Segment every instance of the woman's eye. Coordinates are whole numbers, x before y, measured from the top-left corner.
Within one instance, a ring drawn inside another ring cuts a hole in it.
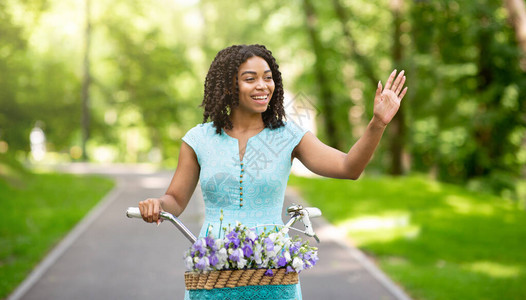
[[[272,76],[268,76],[264,78],[267,80],[272,80],[273,79]]]

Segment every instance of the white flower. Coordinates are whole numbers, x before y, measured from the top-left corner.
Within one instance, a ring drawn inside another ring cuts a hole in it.
[[[216,249],[220,249],[224,247],[224,243],[222,239],[217,239],[216,241],[215,239],[214,245],[215,243],[215,247]]]
[[[284,254],[285,255],[283,255],[287,262],[290,262],[291,261],[291,257],[289,251],[285,251]]]
[[[250,230],[248,230],[247,237],[252,241],[254,241],[257,237],[257,236],[254,231]]]
[[[225,248],[221,248],[216,254],[219,261],[219,263],[223,263],[227,261],[228,256],[227,252]]]
[[[246,265],[247,264],[247,260],[245,259],[240,259],[240,260],[237,264],[237,265],[239,269],[243,269]]]
[[[262,262],[261,267],[266,268],[270,267],[269,263],[270,261],[270,259],[269,258],[265,258]]]
[[[278,234],[276,233],[272,233],[268,236],[271,240],[271,241],[275,243],[277,238],[278,238]]]
[[[262,263],[262,251],[263,249],[261,244],[258,243],[254,245],[253,252],[254,259],[256,263],[256,264],[261,265]]]
[[[194,266],[194,263],[192,257],[188,256],[185,259],[185,266],[187,269],[188,270],[192,270]]]
[[[278,243],[282,244],[285,248],[286,247],[290,246],[291,242],[290,243],[290,238],[286,237],[282,235],[281,234],[278,240]]]
[[[296,271],[297,272],[299,272],[304,269],[304,264],[302,260],[298,257],[296,257],[293,259],[292,266]]]

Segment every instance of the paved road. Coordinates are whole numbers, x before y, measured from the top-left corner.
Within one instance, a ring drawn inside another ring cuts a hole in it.
[[[69,299],[182,299],[184,291],[183,267],[182,254],[190,244],[172,225],[166,222],[157,227],[138,220],[125,218],[125,209],[129,206],[136,206],[137,202],[148,197],[161,195],[169,183],[172,172],[151,170],[139,167],[120,166],[100,167],[79,164],[65,168],[68,172],[106,174],[118,179],[118,185],[48,256],[25,282],[11,295],[10,299]],[[314,221],[314,226],[322,242],[319,246],[320,261],[314,269],[303,272],[300,277],[304,299],[410,299],[357,250],[349,246],[331,226],[322,219]],[[203,217],[203,202],[198,189],[181,219],[193,232],[197,233]],[[293,190],[288,189],[285,202],[301,203],[302,201]]]

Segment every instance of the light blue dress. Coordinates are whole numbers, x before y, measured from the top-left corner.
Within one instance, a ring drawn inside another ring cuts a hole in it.
[[[238,221],[249,227],[267,224],[283,224],[281,217],[285,191],[291,168],[291,156],[293,150],[307,131],[290,120],[282,127],[275,129],[266,128],[248,140],[243,160],[240,162],[238,140],[228,135],[223,131],[221,135],[217,134],[211,122],[195,126],[183,137],[183,141],[193,148],[200,166],[200,183],[205,204],[205,220],[200,232],[201,237],[206,236],[210,224],[213,234],[217,237],[221,226],[234,225]],[[301,299],[301,293],[300,284],[295,285],[261,286],[250,286],[234,288],[214,289],[209,291],[201,290],[186,291],[184,299]],[[224,217],[221,225],[220,220],[221,209]]]

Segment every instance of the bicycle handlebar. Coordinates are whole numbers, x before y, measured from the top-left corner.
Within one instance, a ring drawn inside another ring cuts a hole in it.
[[[160,212],[160,217],[165,220],[169,221],[177,227],[189,241],[193,244],[195,243],[197,239],[193,233],[176,217],[169,213],[162,211],[164,212]],[[142,218],[139,207],[129,207],[126,212],[126,216],[130,218]]]
[[[283,229],[286,234],[291,225],[295,223],[298,219],[302,220],[305,226],[305,231],[302,232],[307,235],[315,238],[318,243],[319,240],[312,227],[312,224],[310,220],[311,217],[318,217],[322,215],[321,210],[317,208],[313,207],[304,207],[300,205],[293,205],[287,208],[287,213],[289,213],[291,220],[286,224]],[[189,241],[193,244],[195,243],[197,239],[193,233],[176,217],[171,214],[167,212],[160,212],[160,217],[165,220],[169,221],[177,227]],[[142,218],[139,207],[129,207],[126,212],[126,216],[130,218]]]

